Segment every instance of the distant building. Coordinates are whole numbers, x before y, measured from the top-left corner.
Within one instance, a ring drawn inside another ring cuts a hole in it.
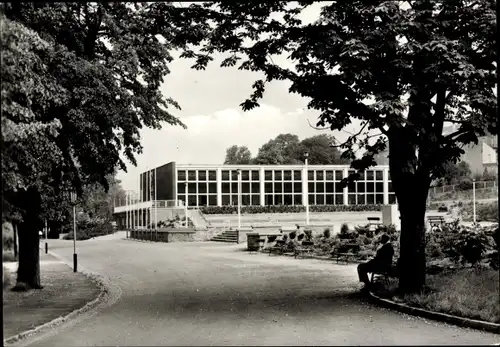
[[[482,175],[485,170],[490,173],[498,174],[498,137],[495,135],[489,135],[478,138],[478,144],[471,144],[462,149],[466,152],[462,155],[461,160],[469,164],[472,174]],[[443,134],[445,135],[458,130],[457,127],[451,126],[443,128]]]
[[[341,187],[341,180],[354,171],[347,165],[309,165],[307,171],[304,165],[225,165],[181,164],[172,162],[140,174],[138,185],[140,189],[140,200],[131,205],[115,207],[114,214],[119,224],[123,225],[127,211],[133,211],[141,225],[151,220],[151,211],[154,205],[161,208],[182,208],[187,201],[189,207],[196,208],[204,206],[225,206],[237,204],[239,186],[241,186],[241,202],[243,206],[294,205],[304,205],[307,198],[310,205],[394,204],[396,200],[391,181],[388,166],[376,166],[366,171],[360,180],[345,187]],[[238,180],[238,169],[242,172]]]

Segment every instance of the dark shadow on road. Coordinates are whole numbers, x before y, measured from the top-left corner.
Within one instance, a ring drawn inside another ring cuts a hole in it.
[[[239,292],[234,290],[230,292],[210,290],[186,288],[182,290],[168,291],[146,295],[139,295],[129,296],[126,303],[122,301],[121,305],[126,305],[126,309],[134,312],[134,315],[162,315],[173,316],[177,319],[192,318],[193,316],[206,315],[216,317],[222,314],[236,317],[261,315],[270,317],[278,312],[292,316],[335,312],[339,314],[353,311],[360,312],[359,307],[366,304],[363,294],[353,292],[352,290],[320,291],[313,293],[302,293],[291,290],[272,290],[272,288],[263,288],[250,292],[248,290]]]

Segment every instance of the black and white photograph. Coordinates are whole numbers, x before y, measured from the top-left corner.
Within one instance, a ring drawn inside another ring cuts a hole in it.
[[[0,3],[3,327],[4,346],[317,346],[500,345],[500,238],[498,202],[498,37],[496,0],[338,1],[52,2],[8,2]]]

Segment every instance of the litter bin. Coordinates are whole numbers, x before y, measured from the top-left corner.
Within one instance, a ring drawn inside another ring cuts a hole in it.
[[[247,233],[247,245],[248,251],[259,251],[260,248],[259,241],[260,238],[258,233]]]

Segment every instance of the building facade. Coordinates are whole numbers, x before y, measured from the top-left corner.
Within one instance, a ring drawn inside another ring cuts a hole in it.
[[[383,165],[366,170],[361,179],[342,189],[340,181],[354,171],[347,165],[308,165],[307,171],[305,165],[209,165],[179,164],[172,162],[140,174],[139,180],[141,202],[155,201],[182,201],[179,205],[183,205],[187,201],[189,207],[237,205],[238,199],[238,190],[241,189],[241,202],[243,206],[264,205],[304,205],[307,199],[310,205],[394,204],[395,199],[388,167]]]

